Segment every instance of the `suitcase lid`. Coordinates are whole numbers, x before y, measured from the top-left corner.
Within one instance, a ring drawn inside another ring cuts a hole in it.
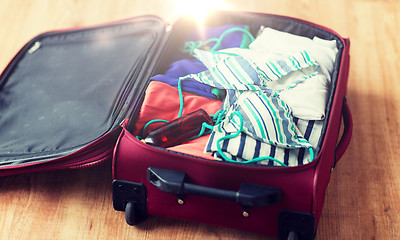
[[[112,148],[115,142],[118,126],[133,110],[147,83],[146,79],[150,77],[157,54],[165,34],[165,24],[160,18],[152,16],[144,16],[93,27],[50,32],[39,35],[27,43],[12,60],[0,76],[0,170],[7,170],[44,163],[78,152],[92,144],[102,142],[96,148]],[[107,137],[106,143],[99,140]],[[89,155],[82,158],[87,159]]]

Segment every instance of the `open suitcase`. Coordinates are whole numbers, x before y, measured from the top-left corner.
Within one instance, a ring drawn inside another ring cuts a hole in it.
[[[345,95],[349,64],[349,41],[341,37],[329,29],[310,23],[286,17],[253,13],[213,13],[204,25],[214,27],[230,24],[243,24],[249,26],[252,34],[256,35],[261,26],[312,38],[316,36],[327,40],[336,39],[338,50],[332,74],[333,88],[330,90],[328,104],[319,142],[316,148],[316,157],[312,162],[292,167],[277,167],[268,162],[263,165],[252,163],[246,164],[207,160],[196,154],[191,154],[189,149],[185,154],[175,149],[155,147],[148,144],[144,144],[133,134],[138,126],[135,122],[141,121],[142,115],[138,113],[123,123],[123,129],[114,151],[113,170],[114,177],[113,188],[113,200],[115,210],[125,211],[126,221],[133,225],[137,224],[148,215],[152,215],[206,223],[274,236],[284,239],[290,237],[296,239],[313,239],[322,209],[326,187],[329,181],[331,171],[344,152],[350,140],[352,126],[351,115],[345,99]],[[164,50],[161,54],[160,61],[153,74],[163,74],[174,60],[173,56],[185,45],[184,36],[197,25],[187,20],[181,20],[173,25]],[[344,121],[345,129],[340,143],[336,146],[342,117]],[[143,102],[155,101],[149,97]]]
[[[138,224],[149,215],[159,216],[206,223],[274,236],[282,238],[312,239],[316,231],[331,171],[344,153],[350,141],[352,129],[351,113],[345,100],[349,63],[349,40],[342,38],[330,29],[297,19],[267,14],[236,12],[216,12],[209,15],[203,27],[216,28],[227,25],[246,26],[246,32],[256,37],[261,29],[268,28],[312,39],[335,40],[337,51],[330,77],[332,85],[329,89],[324,120],[318,121],[319,130],[307,163],[304,159],[308,152],[295,150],[297,166],[290,166],[292,157],[280,159],[290,167],[277,166],[273,161],[265,160],[254,163],[231,162],[220,160],[212,160],[201,154],[190,154],[191,146],[186,148],[186,154],[174,149],[153,146],[145,143],[136,137],[137,126],[152,76],[166,72],[186,41],[187,33],[201,27],[194,21],[184,18],[180,19],[171,27],[155,16],[144,16],[94,27],[50,32],[39,35],[25,45],[0,75],[0,176],[29,172],[94,166],[113,157],[113,203],[116,210],[125,211],[126,222],[132,225]],[[307,141],[313,128],[315,121],[307,121],[300,127]],[[344,123],[344,131],[337,145],[342,118]],[[270,155],[274,157],[279,150],[271,147]]]

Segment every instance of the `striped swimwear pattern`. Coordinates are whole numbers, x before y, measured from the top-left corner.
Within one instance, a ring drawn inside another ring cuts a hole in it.
[[[241,56],[236,56],[225,54],[218,54],[203,52],[203,57],[198,55],[196,56],[208,66],[209,70],[196,74],[192,74],[182,77],[181,80],[192,79],[214,87],[227,90],[227,95],[221,110],[226,110],[226,119],[219,125],[215,127],[219,130],[223,129],[226,134],[236,133],[240,128],[240,124],[243,124],[243,131],[248,135],[260,141],[276,146],[286,148],[308,148],[312,146],[299,135],[299,131],[293,121],[291,110],[279,97],[278,92],[269,88],[267,83],[276,81],[289,74],[296,72],[301,73],[295,78],[291,77],[291,87],[311,76],[303,73],[302,70],[311,67],[316,71],[317,65],[304,50],[295,56],[287,56],[264,62],[257,60],[257,65],[256,63]],[[239,120],[236,114],[231,113],[239,111],[243,117],[243,123]]]
[[[277,146],[285,148],[306,148],[311,147],[307,142],[297,136],[299,133],[296,126],[293,121],[289,107],[274,93],[266,91],[246,91],[237,96],[235,96],[236,100],[228,109],[226,114],[227,118],[218,126],[218,130],[222,129],[225,132],[231,134],[239,131],[241,122],[238,116],[232,113],[239,111],[243,118],[243,129],[245,133],[258,140]],[[229,93],[234,92],[230,90]],[[233,94],[228,94],[229,96]]]
[[[319,71],[319,66],[313,58],[305,51],[300,51],[293,55],[275,55],[269,54],[269,57],[266,57],[262,54],[246,49],[231,48],[224,51],[212,52],[195,49],[194,56],[202,62],[212,72],[209,76],[207,72],[203,72],[202,78],[209,78],[220,79],[224,77],[229,78],[235,75],[233,79],[238,78],[245,77],[244,80],[248,80],[247,75],[255,82],[250,81],[251,85],[255,85],[263,89],[267,88],[279,92],[293,87],[305,80],[316,75]],[[221,88],[226,89],[234,89],[221,82]],[[244,82],[240,81],[239,83],[230,83],[227,85],[246,84],[250,82]],[[258,74],[258,80],[253,74]],[[287,80],[289,83],[281,84]],[[242,64],[239,68],[236,64]],[[255,89],[246,89],[249,90],[257,90]],[[245,70],[244,74],[241,70]]]
[[[310,153],[307,149],[302,148],[298,149],[294,149],[280,148],[257,140],[243,133],[237,137],[232,139],[226,139],[220,143],[222,151],[230,158],[237,161],[245,161],[264,156],[268,156],[280,160],[288,166],[297,166],[309,163],[311,158]],[[313,146],[317,146],[320,140],[323,126],[323,120],[318,121],[314,120],[310,121],[294,118],[294,121],[299,130],[306,140]],[[213,131],[210,135],[205,151],[211,153],[217,160],[224,161],[217,151],[217,140],[226,135],[218,131]],[[259,164],[271,166],[281,166],[277,163],[269,160],[264,160],[256,163]]]
[[[197,74],[190,74],[181,78],[182,80],[187,79],[193,79],[200,82],[220,89],[235,90],[263,90],[269,88],[262,86],[257,70],[257,66],[253,63],[240,56],[228,56],[224,57],[220,60],[218,58],[210,59],[208,60],[214,60],[219,61],[213,64],[208,62],[205,66],[213,66],[206,71],[201,72]],[[218,56],[226,54],[209,54]]]
[[[301,51],[292,56],[286,56],[282,58],[275,61],[268,61],[264,63],[257,64],[258,68],[259,77],[267,82],[279,80],[281,78],[295,71],[300,71],[307,68],[311,66],[317,66],[316,62],[310,56],[306,51]],[[308,78],[310,76],[306,75],[301,78],[292,82],[297,83]]]

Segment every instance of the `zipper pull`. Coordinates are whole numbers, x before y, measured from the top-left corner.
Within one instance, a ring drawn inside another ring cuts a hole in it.
[[[41,47],[41,43],[39,42],[35,42],[34,44],[28,51],[29,54],[32,54],[36,51]]]
[[[122,127],[123,127],[123,125],[126,119],[124,119],[118,124]]]

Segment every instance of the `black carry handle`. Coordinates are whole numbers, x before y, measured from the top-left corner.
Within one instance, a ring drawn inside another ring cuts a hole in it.
[[[335,159],[334,168],[336,164],[338,160],[339,161],[345,152],[350,143],[351,137],[352,137],[353,125],[352,115],[350,109],[350,108],[345,97],[343,98],[342,109],[342,115],[341,115],[343,119],[344,127],[343,133],[339,142],[335,150]]]
[[[234,191],[208,187],[187,183],[185,181],[187,174],[183,172],[152,167],[149,167],[147,171],[147,177],[149,182],[150,182],[162,191],[174,194],[180,199],[182,200],[186,194],[190,194],[210,197],[213,198],[236,202],[244,209],[248,209],[254,207],[260,207],[279,203],[282,198],[282,191],[278,188],[246,183],[242,183],[238,191]]]

